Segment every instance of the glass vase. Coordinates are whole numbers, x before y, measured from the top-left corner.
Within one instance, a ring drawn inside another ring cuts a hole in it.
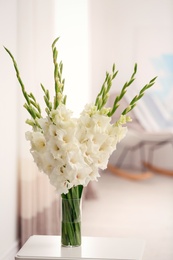
[[[71,247],[81,246],[81,221],[82,213],[81,200],[82,191],[78,193],[79,186],[76,186],[69,190],[69,192],[61,197],[61,242],[62,246]]]

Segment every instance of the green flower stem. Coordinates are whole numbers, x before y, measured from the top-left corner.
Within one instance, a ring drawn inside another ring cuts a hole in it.
[[[112,82],[113,80],[116,76],[118,72],[119,71],[115,71],[115,63],[112,68],[112,74],[106,73],[106,77],[104,82],[101,88],[100,92],[97,97],[95,103],[95,105],[99,111],[100,110],[105,106],[109,97],[109,92],[112,85]],[[109,109],[107,113],[107,116],[111,117],[115,112],[119,106],[120,104],[121,99],[123,98],[126,93],[129,86],[134,82],[136,73],[137,73],[137,64],[135,64],[134,67],[134,69],[129,81],[126,82],[122,88],[120,94],[116,96],[113,104],[112,108]],[[155,84],[155,81],[157,77],[155,77],[147,84],[140,90],[139,94],[134,97],[130,103],[128,107],[126,107],[122,113],[120,114],[125,115],[133,109],[136,105],[137,101],[141,99],[143,96],[146,90],[148,89]]]
[[[120,101],[126,93],[127,92],[127,88],[132,84],[135,79],[135,76],[137,72],[137,64],[135,64],[133,74],[131,76],[130,80],[124,84],[124,85],[120,93],[120,95],[117,95],[114,101],[114,102],[113,106],[111,110],[108,114],[109,117],[111,117],[115,112],[119,106],[120,105]]]
[[[122,88],[120,94],[116,96],[112,107],[105,110],[105,106],[107,102],[109,97],[109,93],[112,85],[112,83],[116,76],[119,71],[115,71],[115,64],[113,64],[111,73],[106,72],[106,76],[103,84],[99,93],[96,98],[95,105],[98,111],[104,110],[104,114],[110,117],[115,113],[120,104],[121,99],[123,98],[127,91],[128,87],[132,84],[135,79],[135,76],[137,72],[137,64],[135,64],[134,69],[129,81],[126,82]],[[50,101],[49,91],[44,88],[42,84],[41,85],[42,89],[44,93],[44,100],[46,105],[45,112],[49,115],[52,110],[57,108],[60,103],[66,104],[66,99],[67,97],[63,95],[65,81],[66,80],[62,79],[63,66],[62,62],[58,63],[57,60],[58,56],[58,52],[56,48],[56,44],[59,39],[60,38],[56,38],[52,44],[52,48],[54,69],[55,94],[53,102]],[[21,87],[26,102],[24,106],[27,110],[31,116],[32,120],[28,120],[25,122],[34,127],[40,127],[38,123],[38,119],[42,117],[40,107],[32,93],[28,94],[26,91],[23,83],[20,76],[16,61],[11,53],[8,49],[4,47],[12,59],[13,63],[16,73],[17,78]],[[157,77],[155,77],[147,84],[140,90],[139,94],[134,97],[130,103],[128,107],[126,107],[122,113],[122,115],[126,115],[129,112],[135,107],[137,102],[141,99],[147,89],[154,85],[155,81]]]
[[[115,64],[113,64],[112,70],[112,74],[108,74],[110,73],[106,72],[106,77],[103,84],[99,94],[98,94],[95,102],[95,106],[97,106],[97,109],[100,110],[102,109],[107,102],[107,101],[109,97],[109,92],[111,88],[113,79],[115,78],[118,72],[119,71],[115,71]]]
[[[63,194],[61,195],[62,199],[62,214],[61,233],[61,239],[62,245],[67,246],[80,246],[81,244],[81,199],[83,188],[82,184],[77,186],[72,188],[71,188],[67,194]]]
[[[145,93],[146,90],[152,87],[155,83],[155,81],[157,77],[154,78],[140,90],[139,94],[134,97],[127,108],[126,107],[122,113],[122,115],[125,115],[131,111],[136,105],[138,101],[142,98]]]
[[[26,120],[26,123],[32,126],[33,127],[37,127],[41,128],[37,120],[38,119],[42,117],[40,107],[35,98],[33,94],[31,92],[30,94],[26,92],[24,84],[20,76],[19,70],[16,62],[13,56],[10,51],[6,48],[4,47],[7,52],[11,58],[15,69],[17,78],[22,90],[23,95],[26,101],[24,105],[25,109],[27,110],[30,115],[32,119],[30,120]],[[54,104],[54,109],[56,109],[60,103],[66,104],[66,96],[63,96],[63,93],[65,81],[66,80],[62,79],[63,65],[61,61],[59,64],[57,62],[58,52],[55,46],[55,45],[59,38],[56,38],[52,45],[53,56],[54,70],[55,89]],[[45,89],[43,85],[41,83],[41,87],[44,93],[44,99],[46,106],[45,110],[48,116],[53,107],[52,103],[50,100],[49,91]]]
[[[49,115],[49,114],[52,109],[52,102],[50,100],[49,90],[46,90],[43,85],[42,83],[41,86],[41,87],[45,95],[44,94],[44,99],[46,106],[47,106],[45,110],[48,115]]]
[[[63,100],[59,100],[59,94],[62,95],[63,93],[65,81],[65,79],[62,80],[62,76],[63,66],[62,60],[59,64],[57,62],[58,52],[55,46],[58,40],[59,40],[59,36],[58,38],[56,38],[52,44],[53,59],[54,67],[54,74],[55,90],[54,105],[54,109],[56,109],[61,101],[64,103],[66,100],[66,96]]]
[[[24,84],[20,76],[20,75],[17,64],[13,56],[10,51],[6,48],[4,47],[7,52],[10,56],[13,62],[14,68],[15,69],[17,78],[22,90],[23,95],[26,101],[26,104],[25,102],[24,106],[31,116],[33,120],[28,120],[25,122],[35,127],[40,127],[37,121],[37,119],[42,117],[41,112],[40,106],[39,105],[36,100],[36,99],[32,93],[29,94],[26,92]]]

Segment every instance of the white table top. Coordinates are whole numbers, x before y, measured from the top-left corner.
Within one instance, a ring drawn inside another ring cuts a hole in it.
[[[20,249],[15,258],[17,260],[36,260],[40,259],[45,260],[63,259],[67,260],[80,259],[89,260],[94,259],[105,260],[142,260],[142,256],[144,251],[145,242],[143,240],[127,238],[102,237],[82,237],[82,245],[79,247],[73,247],[73,248],[61,246],[61,240],[60,236],[42,236],[34,235],[36,236],[31,236],[21,249]]]

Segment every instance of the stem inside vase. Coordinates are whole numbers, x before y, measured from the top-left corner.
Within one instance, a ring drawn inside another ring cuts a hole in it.
[[[79,193],[79,189],[81,189],[81,187],[77,186],[72,188],[71,188],[67,194],[63,194],[62,196],[61,207],[61,242],[62,246],[69,246],[71,247],[76,246],[80,246],[81,244],[81,203],[82,189]]]

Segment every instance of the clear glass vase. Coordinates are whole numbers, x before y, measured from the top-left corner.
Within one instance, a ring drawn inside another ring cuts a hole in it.
[[[77,186],[69,190],[69,192],[61,197],[61,242],[62,246],[73,247],[80,246],[81,244],[81,221],[82,213],[81,200],[82,192],[81,187]]]

